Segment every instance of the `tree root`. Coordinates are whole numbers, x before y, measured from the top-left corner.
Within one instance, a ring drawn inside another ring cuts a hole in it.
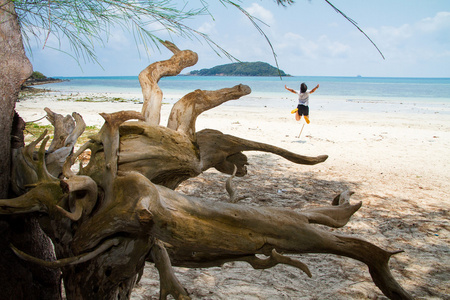
[[[169,256],[162,242],[158,240],[155,240],[151,252],[151,256],[159,273],[160,279],[160,295],[159,299],[167,299],[167,295],[171,295],[176,299],[190,299],[186,291],[176,277],[173,271]]]
[[[74,112],[71,116],[67,115],[66,118],[59,114],[52,112],[49,108],[45,108],[47,115],[47,119],[51,122],[55,129],[54,137],[47,151],[46,162],[46,166],[49,173],[58,178],[63,171],[63,166],[68,156],[72,153],[77,140],[85,130],[86,125],[80,114]]]
[[[26,261],[32,262],[45,267],[54,269],[61,268],[66,267],[64,266],[74,265],[86,262],[94,258],[102,253],[106,251],[110,248],[119,244],[119,239],[113,239],[107,241],[103,243],[96,249],[88,253],[86,253],[76,256],[68,258],[55,260],[56,261],[46,261],[29,255],[21,251],[12,245],[9,246],[17,256]]]
[[[234,169],[234,165],[238,166],[237,176],[242,176],[246,174],[246,170],[245,165],[248,161],[242,157],[242,151],[259,151],[272,153],[280,156],[292,162],[299,164],[312,165],[323,162],[328,158],[327,154],[314,157],[299,155],[278,147],[263,143],[256,142],[225,134],[219,131],[210,129],[205,129],[196,134],[202,160],[203,171],[213,167],[226,174],[232,174]]]
[[[67,217],[73,221],[77,221],[81,219],[83,215],[88,217],[97,202],[98,192],[98,187],[94,180],[91,177],[79,175],[77,175],[63,181],[67,186],[70,193],[69,196],[69,202],[68,204],[69,208],[74,208],[74,212],[69,212],[58,205],[55,207],[59,210]]]
[[[332,206],[326,207],[314,208],[305,210],[303,213],[308,219],[309,223],[315,223],[337,228],[345,226],[348,222],[353,214],[362,206],[362,202],[358,202],[358,203],[354,205],[350,205],[349,201],[350,197],[353,193],[347,190],[343,192],[336,196],[332,203]],[[336,198],[340,199],[336,205]]]
[[[237,168],[235,164],[233,173],[226,181],[226,190],[229,195],[229,202],[232,203],[236,203],[241,200],[247,198],[246,196],[238,196],[237,192],[232,181],[236,174],[237,170]]]

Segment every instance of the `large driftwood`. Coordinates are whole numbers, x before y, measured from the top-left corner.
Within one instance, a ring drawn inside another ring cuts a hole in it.
[[[142,74],[153,75],[152,84],[143,83],[143,89],[148,88],[143,115],[135,112],[121,112],[103,115],[105,123],[99,133],[72,155],[67,154],[66,160],[54,169],[62,171],[52,175],[48,172],[46,160],[54,153],[72,143],[52,143],[54,149],[46,152],[47,139],[44,135],[24,149],[16,159],[16,169],[31,167],[24,180],[16,172],[17,186],[26,193],[14,199],[0,200],[0,214],[7,214],[40,212],[40,225],[53,241],[58,260],[51,262],[39,260],[13,247],[16,254],[25,260],[51,268],[61,268],[68,299],[129,299],[131,290],[143,269],[145,261],[154,262],[160,274],[160,298],[165,299],[169,294],[178,299],[189,299],[189,295],[174,275],[171,265],[200,268],[217,266],[230,261],[246,261],[255,268],[269,268],[281,263],[296,267],[311,277],[311,273],[305,263],[283,254],[328,253],[350,257],[366,264],[375,283],[385,295],[393,299],[410,299],[410,295],[393,278],[388,265],[390,257],[398,252],[389,252],[361,239],[335,234],[317,226],[343,227],[360,207],[362,203],[350,204],[350,192],[343,192],[332,200],[330,206],[310,209],[298,212],[289,209],[248,207],[231,203],[211,203],[209,199],[188,197],[173,190],[179,183],[212,167],[233,176],[245,176],[248,162],[242,151],[263,151],[277,154],[297,164],[316,164],[327,160],[327,155],[312,157],[302,156],[271,145],[250,141],[209,129],[195,132],[195,120],[200,113],[224,102],[248,94],[249,88],[242,85],[218,91],[196,91],[184,97],[174,106],[167,127],[159,126],[160,92],[154,88],[162,75],[179,74],[181,66],[192,63],[193,53],[180,51],[167,43],[174,51],[174,56],[168,61],[151,65]],[[76,174],[71,168],[77,156],[87,149],[91,150],[90,162]],[[80,131],[76,125],[85,123],[74,113],[75,125],[56,136],[77,136]],[[232,201],[237,199],[230,179],[226,185]],[[36,151],[36,145],[42,140],[40,148]],[[183,52],[189,57],[186,63]],[[55,121],[60,117],[53,114]]]
[[[295,163],[312,165],[325,161],[327,157],[326,155],[315,157],[302,156],[271,145],[251,141],[225,134],[215,130],[204,130],[197,132],[195,143],[186,135],[160,126],[152,126],[143,122],[127,122],[120,127],[121,143],[119,157],[119,171],[137,171],[143,174],[153,182],[172,188],[188,178],[196,176],[209,168],[213,167],[224,173],[233,174],[234,164],[238,167],[237,176],[245,176],[247,159],[241,152],[246,151],[262,151],[277,154]],[[98,164],[87,165],[85,172],[89,172],[91,168],[98,168]]]

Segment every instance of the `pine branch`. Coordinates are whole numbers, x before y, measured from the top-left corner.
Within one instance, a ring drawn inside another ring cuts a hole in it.
[[[323,0],[332,7],[336,12],[340,14],[346,19],[360,31],[372,44],[377,50],[379,52],[383,59],[385,59],[384,55],[383,54],[377,46],[365,32],[358,26],[357,22],[350,18],[344,13],[335,6],[328,0]]]

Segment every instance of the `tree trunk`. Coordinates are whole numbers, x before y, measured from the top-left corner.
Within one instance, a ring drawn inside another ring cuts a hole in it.
[[[43,234],[35,218],[29,216],[0,217],[0,289],[2,293],[2,299],[61,299],[60,293],[59,272],[52,271],[35,265],[26,264],[11,251],[9,244],[13,243],[25,248],[36,255],[45,259],[54,259],[53,251],[48,237]],[[11,140],[15,138],[12,134],[15,103],[18,97],[21,85],[32,73],[32,68],[31,64],[26,56],[22,41],[21,33],[13,2],[6,0],[0,0],[0,120],[0,198],[7,198],[10,180],[11,150]]]

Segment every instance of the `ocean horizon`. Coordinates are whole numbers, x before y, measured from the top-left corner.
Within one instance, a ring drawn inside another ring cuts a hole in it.
[[[364,105],[364,109],[375,112],[387,112],[391,111],[409,113],[439,113],[450,114],[450,78],[387,77],[368,77],[308,76],[270,77],[224,76],[193,76],[179,75],[177,76],[160,78],[159,85],[164,94],[164,103],[174,103],[184,95],[197,89],[208,90],[215,90],[232,87],[239,84],[244,84],[250,86],[252,93],[237,100],[229,101],[223,105],[242,106],[256,106],[290,108],[296,107],[297,102],[296,95],[285,90],[284,86],[298,90],[300,83],[305,82],[310,90],[320,83],[320,87],[310,98],[310,108],[318,110],[358,110]],[[125,98],[130,97],[142,99],[142,93],[137,76],[88,76],[84,77],[56,77],[65,80],[64,82],[48,84],[44,87],[56,92],[67,94],[103,93],[112,94],[121,94]]]

